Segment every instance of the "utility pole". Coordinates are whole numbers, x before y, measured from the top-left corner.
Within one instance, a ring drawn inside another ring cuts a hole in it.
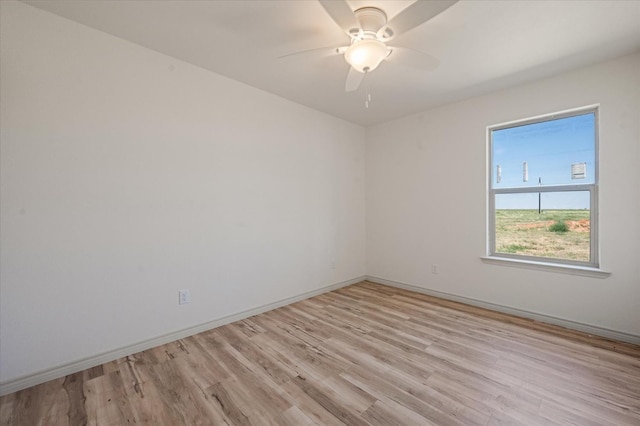
[[[541,192],[539,192],[539,196],[538,198],[539,204],[538,213],[541,214]],[[539,186],[541,186],[541,177],[539,177]]]

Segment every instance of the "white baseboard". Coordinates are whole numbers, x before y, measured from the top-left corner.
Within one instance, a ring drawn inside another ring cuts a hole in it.
[[[625,342],[640,345],[640,336],[587,324],[577,322],[565,319],[515,308],[451,294],[428,289],[408,284],[372,276],[367,276],[367,281],[382,284],[423,294],[488,309],[495,311],[535,320],[545,323],[556,325],[594,335]]]
[[[264,305],[223,317],[198,325],[156,337],[134,344],[86,358],[32,374],[20,377],[0,384],[0,395],[8,394],[93,367],[164,344],[168,343],[218,327],[309,298],[366,280],[365,276],[355,278],[340,282]]]

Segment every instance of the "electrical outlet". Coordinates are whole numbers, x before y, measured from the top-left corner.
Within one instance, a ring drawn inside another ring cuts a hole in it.
[[[438,265],[436,264],[432,264],[431,269],[431,273],[434,274],[438,274]]]
[[[189,290],[180,290],[179,293],[179,305],[191,303],[190,302],[191,298]]]

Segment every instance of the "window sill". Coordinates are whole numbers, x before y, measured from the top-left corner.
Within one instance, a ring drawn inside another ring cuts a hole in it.
[[[601,269],[589,267],[572,265],[565,265],[543,262],[508,258],[491,256],[492,257],[481,257],[481,259],[484,263],[538,270],[576,275],[579,275],[600,278],[606,278],[610,276],[612,272],[608,272]]]

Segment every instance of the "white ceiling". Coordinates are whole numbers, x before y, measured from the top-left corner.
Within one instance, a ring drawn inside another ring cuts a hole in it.
[[[347,45],[349,40],[316,0],[154,1],[115,1],[111,0],[71,1],[46,0],[25,2],[86,25],[278,95],[293,101],[361,125],[375,124],[464,98],[507,87],[640,50],[640,1],[461,1],[431,20],[398,37],[391,43],[428,53],[440,59],[439,67],[429,72],[414,69],[389,60],[368,75],[358,92],[344,93],[344,84],[349,65],[330,49],[278,59],[282,55],[320,47]],[[414,1],[349,0],[350,7],[376,6],[385,10],[390,19]],[[373,99],[367,109],[364,102],[368,89]]]

